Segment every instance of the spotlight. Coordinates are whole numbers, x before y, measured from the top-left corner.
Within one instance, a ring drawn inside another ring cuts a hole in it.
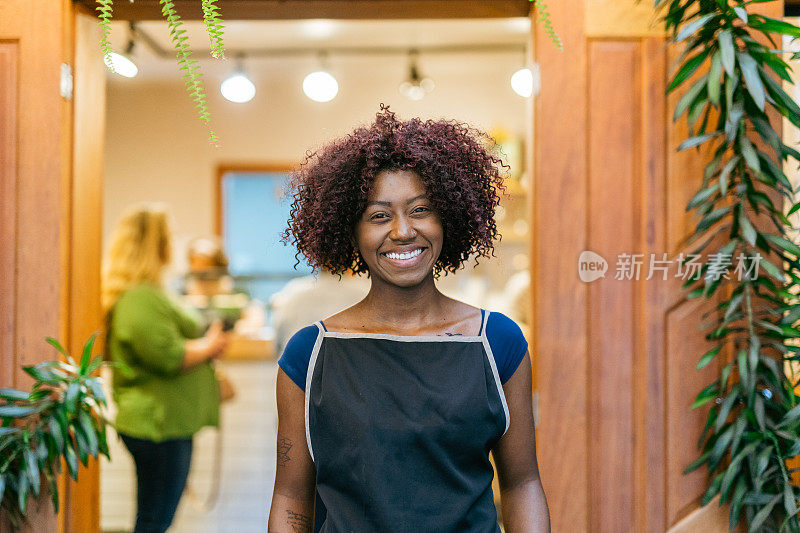
[[[125,77],[132,78],[138,74],[138,67],[131,60],[124,56],[115,52],[111,52],[105,56],[104,61],[107,67],[115,73]]]
[[[516,71],[511,77],[510,83],[513,90],[519,95],[526,98],[538,93],[540,88],[538,64],[534,64],[533,69],[523,68]]]
[[[108,68],[115,73],[125,77],[132,78],[138,74],[138,68],[133,61],[129,58],[132,54],[135,46],[134,38],[135,32],[135,25],[131,22],[129,25],[129,39],[125,51],[125,55],[114,52],[108,53],[104,58],[104,62]]]
[[[410,99],[417,101],[422,99],[426,94],[431,92],[435,86],[434,82],[429,77],[421,78],[416,60],[417,54],[416,49],[409,51],[409,75],[407,80],[400,84],[399,89],[400,93]]]
[[[237,63],[237,68],[235,73],[223,81],[220,86],[220,91],[224,98],[235,103],[244,103],[250,101],[255,96],[256,90],[255,86],[249,78],[244,73],[243,63],[244,59],[240,57]]]
[[[323,70],[319,70],[308,74],[303,81],[302,87],[304,92],[308,98],[317,102],[327,102],[335,98],[338,93],[338,82],[331,74]]]

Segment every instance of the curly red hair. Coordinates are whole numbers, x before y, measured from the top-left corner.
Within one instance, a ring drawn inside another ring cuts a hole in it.
[[[488,135],[463,123],[451,120],[421,120],[417,118],[402,122],[384,104],[374,122],[307,154],[299,169],[291,175],[290,192],[293,199],[287,229],[283,232],[282,242],[296,245],[298,262],[301,253],[314,269],[322,268],[334,274],[369,272],[354,243],[353,231],[363,212],[376,175],[385,170],[410,170],[419,175],[427,190],[429,201],[440,217],[444,232],[443,248],[434,268],[434,275],[458,270],[471,256],[487,258],[494,255],[493,241],[500,236],[493,216],[500,200],[499,191],[505,191],[503,173],[509,167],[487,149],[484,141],[494,142]]]

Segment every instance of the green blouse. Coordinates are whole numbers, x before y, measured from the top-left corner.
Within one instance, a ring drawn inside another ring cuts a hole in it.
[[[170,439],[190,437],[204,426],[217,426],[219,421],[219,391],[212,364],[209,360],[186,370],[182,370],[185,340],[200,337],[203,332],[200,315],[173,302],[159,286],[143,283],[125,291],[113,308],[107,350],[111,360],[124,364],[113,369],[113,395],[118,408],[116,426],[118,433],[158,442]]]

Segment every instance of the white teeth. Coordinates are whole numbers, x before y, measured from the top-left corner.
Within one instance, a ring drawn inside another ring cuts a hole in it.
[[[411,252],[395,253],[386,253],[385,255],[390,258],[394,259],[405,260],[412,258],[418,255],[422,252],[422,249],[417,249]]]

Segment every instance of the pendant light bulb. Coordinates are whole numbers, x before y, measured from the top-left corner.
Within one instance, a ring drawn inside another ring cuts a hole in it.
[[[328,102],[335,98],[338,93],[338,83],[335,77],[323,70],[319,70],[308,74],[303,81],[302,88],[307,97],[316,102]]]
[[[510,82],[512,89],[519,95],[525,98],[530,97],[533,93],[534,80],[532,71],[527,68],[521,68],[512,74]]]
[[[111,52],[105,56],[104,61],[107,67],[117,74],[125,77],[132,78],[138,74],[138,67],[128,58],[115,52]]]

